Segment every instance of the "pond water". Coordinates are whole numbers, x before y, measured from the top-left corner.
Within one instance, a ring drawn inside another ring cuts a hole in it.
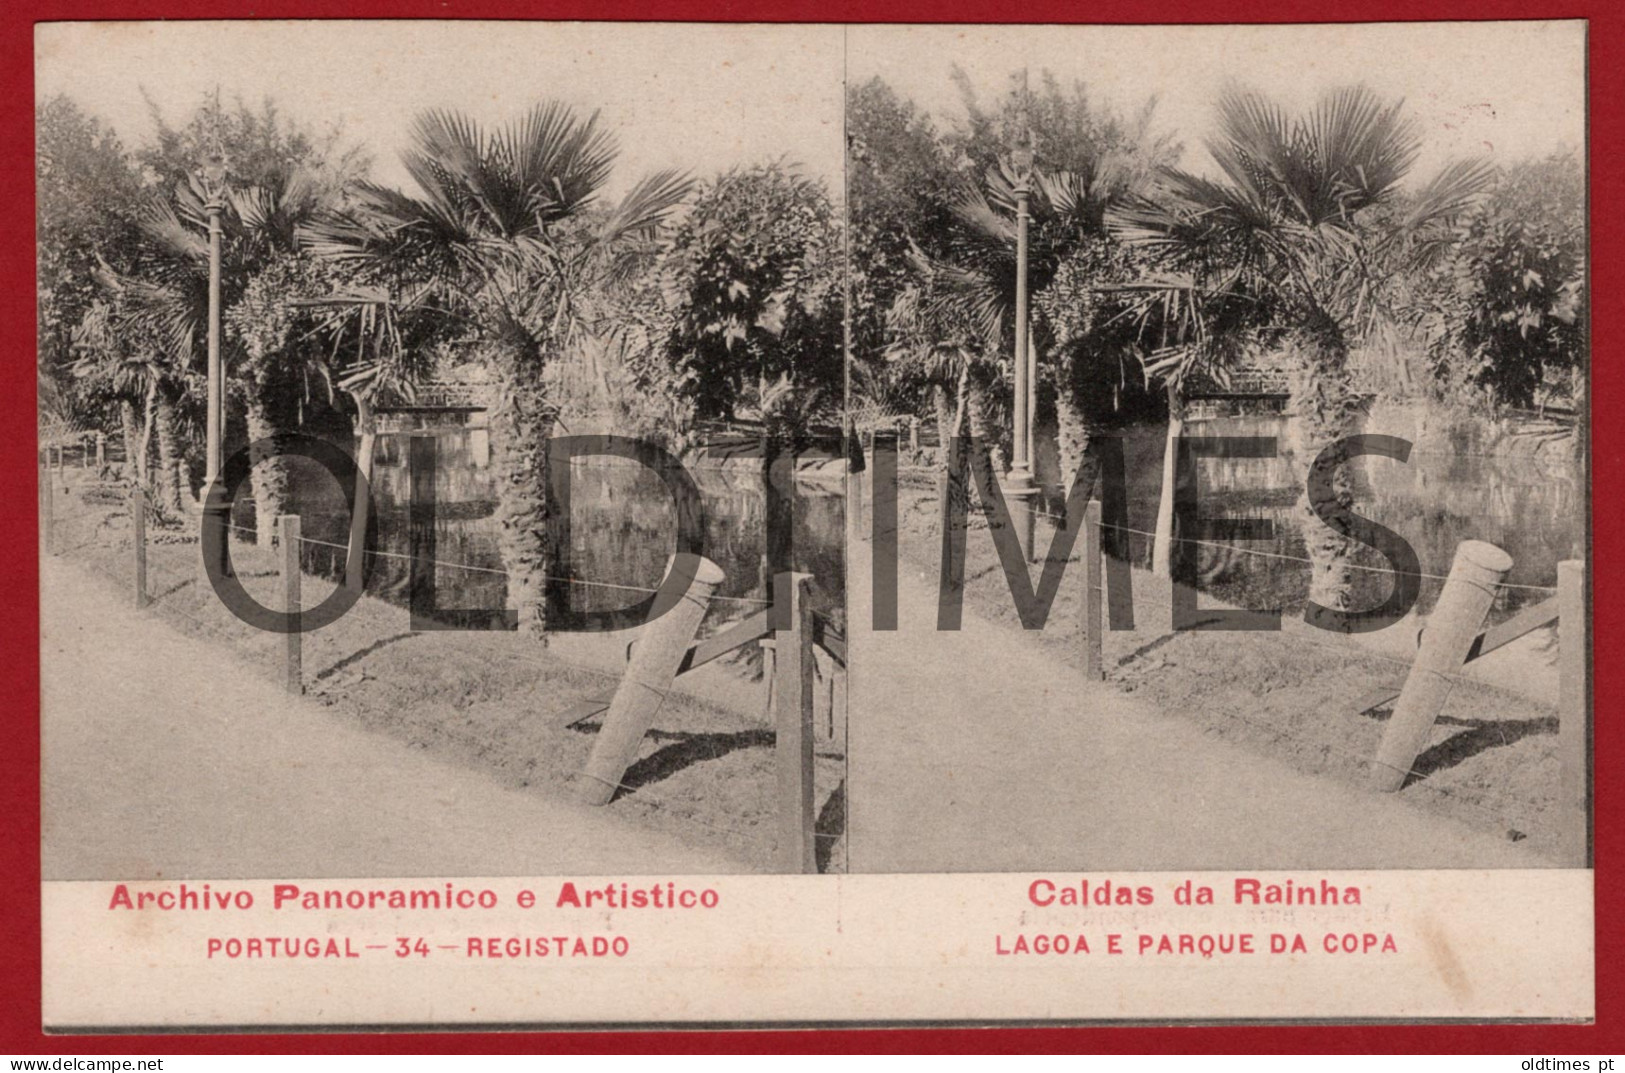
[[[1506,449],[1506,438],[1420,428],[1413,414],[1377,412],[1364,429],[1413,441],[1408,462],[1368,457],[1355,462],[1355,512],[1396,532],[1416,551],[1424,576],[1417,610],[1425,614],[1435,601],[1459,542],[1485,540],[1508,551],[1515,563],[1491,617],[1496,620],[1549,595],[1559,561],[1584,555],[1588,503],[1580,464],[1563,453]],[[1199,460],[1199,496],[1204,516],[1269,519],[1275,527],[1272,540],[1194,543],[1199,588],[1228,603],[1300,614],[1307,597],[1309,568],[1296,504],[1299,492],[1288,421],[1280,416],[1257,415],[1186,422],[1187,435],[1277,437],[1278,458]],[[615,459],[579,459],[572,465],[572,548],[557,572],[595,584],[571,587],[574,606],[597,611],[635,603],[659,583],[674,543],[674,507],[658,474]],[[436,553],[439,602],[448,609],[505,607],[488,442],[482,429],[438,430]],[[766,495],[758,465],[748,462],[691,466],[704,506],[705,551],[726,573],[707,623],[710,630],[757,610],[769,596],[763,568]],[[844,623],[844,505],[838,482],[795,481],[793,564],[814,576],[814,605]],[[375,459],[373,548],[382,553],[368,558],[368,591],[395,604],[407,603],[408,500],[407,435],[380,435]],[[1165,429],[1153,424],[1123,433],[1131,530],[1155,530]],[[343,493],[325,473],[301,462],[293,467],[292,509],[303,515],[306,537],[343,545],[350,511]],[[1386,559],[1362,545],[1356,555],[1355,607],[1376,606],[1389,592]],[[1047,508],[1058,513],[1062,505],[1052,438],[1040,433],[1039,476],[1047,485]],[[343,558],[339,548],[307,547],[307,570],[337,578]],[[1151,537],[1133,533],[1128,549],[1136,563],[1150,566]]]
[[[1366,421],[1365,432],[1398,436],[1414,443],[1407,463],[1368,455],[1354,463],[1355,513],[1393,530],[1414,548],[1424,574],[1446,576],[1459,542],[1471,539],[1487,541],[1507,551],[1515,562],[1491,618],[1497,619],[1550,595],[1541,589],[1555,585],[1558,561],[1584,557],[1587,503],[1581,465],[1561,451],[1508,449],[1508,438],[1458,428],[1445,436],[1412,413],[1377,411]],[[1235,605],[1300,613],[1306,601],[1309,575],[1300,517],[1295,507],[1300,492],[1287,418],[1267,414],[1186,422],[1187,436],[1276,436],[1279,457],[1272,459],[1201,459],[1196,463],[1202,515],[1269,519],[1275,527],[1272,541],[1217,541],[1196,545],[1199,588]],[[1165,429],[1159,425],[1133,428],[1124,435],[1130,528],[1153,532],[1160,490]],[[1386,598],[1391,583],[1383,556],[1362,545],[1353,561],[1371,570],[1355,570],[1355,608],[1376,606]],[[1423,577],[1418,610],[1426,614],[1436,599],[1443,581]],[[1135,534],[1129,545],[1134,561],[1150,566],[1151,537]],[[1053,471],[1054,458],[1040,453],[1040,478]],[[1061,506],[1057,488],[1048,497],[1053,508]]]
[[[659,475],[633,463],[616,459],[582,458],[571,467],[571,548],[554,573],[581,581],[571,586],[571,605],[582,610],[607,610],[635,604],[660,583],[676,541],[675,507]],[[495,492],[488,439],[482,428],[437,429],[436,516],[437,603],[447,609],[505,607],[508,587],[498,546]],[[764,574],[766,496],[758,462],[696,464],[688,469],[700,490],[705,552],[726,574],[707,620],[710,629],[764,607],[769,589]],[[374,520],[367,576],[367,592],[404,607],[408,595],[409,436],[383,433],[377,439],[372,486]],[[844,621],[844,511],[838,485],[796,480],[793,502],[793,566],[814,576],[813,604],[840,624]],[[290,508],[301,515],[305,537],[343,546],[348,537],[349,505],[334,480],[312,465],[294,459]],[[335,580],[342,573],[343,551],[318,545],[305,548],[306,570]]]

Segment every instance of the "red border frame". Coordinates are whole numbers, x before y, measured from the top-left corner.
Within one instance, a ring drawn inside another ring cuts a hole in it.
[[[1622,437],[1608,417],[1625,416],[1625,371],[1605,357],[1625,318],[1619,257],[1625,226],[1607,210],[1621,202],[1625,182],[1606,150],[1625,141],[1625,9],[1599,0],[1363,0],[1354,11],[1346,0],[1257,0],[1241,9],[1226,0],[1094,0],[1086,6],[1061,0],[1025,0],[1018,8],[980,0],[581,0],[547,3],[530,0],[353,0],[341,5],[314,0],[13,0],[0,15],[0,187],[9,193],[0,209],[0,418],[16,435],[0,447],[0,545],[11,548],[0,593],[0,671],[10,683],[9,747],[0,754],[0,812],[7,820],[0,851],[0,1051],[23,1054],[166,1053],[324,1053],[923,1052],[1286,1053],[1309,1051],[1570,1054],[1625,1053],[1625,1025],[1618,999],[1625,986],[1625,929],[1613,927],[1625,888],[1625,797],[1608,777],[1596,779],[1597,1019],[1595,1026],[1437,1025],[876,1029],[819,1031],[445,1033],[102,1036],[46,1036],[40,1031],[38,576],[32,437],[36,384],[26,373],[34,347],[33,171],[33,23],[50,20],[344,17],[731,21],[980,22],[1227,22],[1385,21],[1588,18],[1591,118],[1592,290],[1593,360],[1593,488],[1617,492],[1623,475]],[[1625,674],[1614,629],[1625,625],[1625,585],[1609,571],[1593,571],[1596,768],[1625,757],[1625,712],[1612,708]],[[1593,532],[1593,562],[1605,562],[1625,550],[1621,532],[1605,526]]]

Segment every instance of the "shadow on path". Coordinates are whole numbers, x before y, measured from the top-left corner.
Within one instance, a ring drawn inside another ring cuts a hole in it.
[[[1433,774],[1446,770],[1489,750],[1513,745],[1531,735],[1557,735],[1559,722],[1556,716],[1519,720],[1484,720],[1442,715],[1435,720],[1436,725],[1464,728],[1461,732],[1431,746],[1418,755],[1404,783],[1407,787]],[[1393,702],[1362,714],[1376,722],[1387,722],[1393,715]]]
[[[626,770],[616,794],[617,799],[642,787],[661,781],[694,764],[717,759],[737,750],[751,748],[770,748],[776,738],[770,729],[754,729],[728,733],[684,733],[650,730],[650,736],[656,740],[667,740],[671,742],[633,764]],[[597,733],[598,726],[585,726],[582,730]]]
[[[346,656],[315,674],[313,681],[324,680],[375,652],[389,645],[419,636],[419,633],[409,631],[382,638]]]
[[[814,827],[816,871],[821,874],[829,872],[835,847],[845,833],[846,819],[846,783],[844,778],[825,802],[816,819]]]

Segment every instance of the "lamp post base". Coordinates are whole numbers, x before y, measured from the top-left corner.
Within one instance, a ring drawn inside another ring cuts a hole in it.
[[[1013,469],[1004,482],[1003,493],[1024,560],[1030,563],[1034,561],[1036,499],[1040,490],[1029,475],[1023,471]]]

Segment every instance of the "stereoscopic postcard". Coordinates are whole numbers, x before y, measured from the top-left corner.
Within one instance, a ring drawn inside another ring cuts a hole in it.
[[[39,23],[36,38],[44,1023],[48,1031],[1185,1021],[1590,1021],[1593,1016],[1586,29],[1584,21],[1326,25],[962,26],[366,21]]]

